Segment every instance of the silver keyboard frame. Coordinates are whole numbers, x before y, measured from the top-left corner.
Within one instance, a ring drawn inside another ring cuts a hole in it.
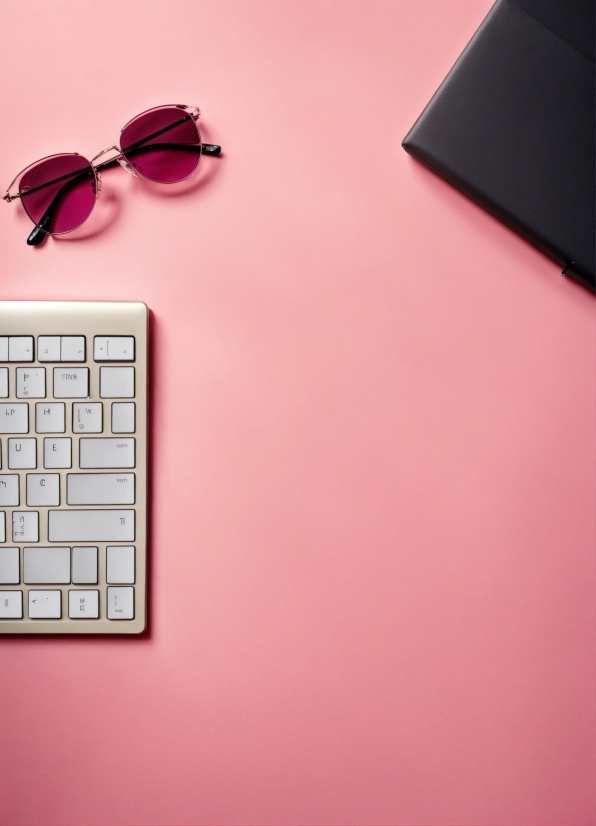
[[[20,561],[20,585],[0,585],[0,590],[19,590],[23,592],[23,619],[0,619],[0,634],[141,634],[147,627],[147,478],[148,390],[148,308],[143,302],[66,302],[0,301],[0,336],[34,336],[35,362],[2,362],[1,366],[9,368],[9,397],[0,399],[2,403],[28,401],[15,396],[16,367],[46,367],[46,401],[53,401],[52,370],[55,366],[89,367],[89,396],[87,401],[104,403],[103,432],[94,436],[111,436],[111,404],[113,400],[99,398],[99,367],[107,365],[130,365],[135,367],[135,397],[127,400],[136,402],[135,434],[136,444],[135,468],[128,471],[136,473],[136,496],[133,508],[136,512],[135,542],[78,542],[69,544],[98,546],[98,585],[24,585],[23,580],[23,547],[66,545],[70,543],[47,541],[47,510],[57,510],[55,506],[29,508],[40,512],[40,534],[38,543],[12,542],[12,510],[27,510],[25,486],[27,470],[7,470],[7,440],[14,434],[2,434],[2,473],[18,473],[20,477],[20,507],[0,506],[6,513],[6,541],[1,547],[19,547]],[[108,620],[106,614],[106,545],[134,544],[136,551],[134,595],[134,618],[130,620]],[[37,343],[39,335],[84,335],[86,339],[86,362],[37,362]],[[93,347],[95,335],[135,336],[135,362],[94,361]],[[30,589],[62,590],[62,619],[32,619],[28,617],[28,593]],[[99,619],[68,619],[68,590],[99,589]],[[74,510],[66,504],[66,473],[78,472],[79,436],[72,431],[72,402],[85,401],[80,399],[59,399],[66,402],[66,432],[55,436],[69,436],[73,439],[72,469],[50,470],[60,474],[60,509]],[[38,472],[43,469],[43,440],[48,434],[35,433],[35,403],[42,399],[30,399],[28,436],[37,436]],[[118,506],[94,505],[84,507],[110,509]]]

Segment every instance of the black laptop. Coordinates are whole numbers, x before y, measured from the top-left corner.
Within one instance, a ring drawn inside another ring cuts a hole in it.
[[[549,255],[562,267],[562,272],[595,290],[595,127],[594,0],[498,0],[404,141],[404,148]]]

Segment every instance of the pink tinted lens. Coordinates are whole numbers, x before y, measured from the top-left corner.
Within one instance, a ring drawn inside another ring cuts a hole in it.
[[[77,154],[60,154],[40,161],[25,171],[19,180],[19,189],[23,206],[32,220],[50,234],[59,234],[72,231],[88,218],[94,206],[96,198],[96,178],[93,168],[88,160]]]
[[[194,120],[185,110],[174,106],[167,106],[154,109],[137,116],[124,127],[121,136],[121,149],[129,163],[143,176],[153,181],[161,183],[173,183],[187,178],[197,167],[200,161],[201,145],[200,136]]]

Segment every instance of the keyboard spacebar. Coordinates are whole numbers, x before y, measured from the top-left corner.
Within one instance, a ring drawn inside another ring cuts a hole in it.
[[[135,510],[88,510],[70,509],[68,510],[49,510],[48,536],[49,542],[71,542],[118,541],[135,541]]]

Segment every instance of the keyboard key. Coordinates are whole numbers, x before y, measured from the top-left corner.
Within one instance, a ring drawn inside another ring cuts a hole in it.
[[[61,361],[76,362],[85,362],[85,336],[61,336],[61,350],[60,359]]]
[[[23,592],[19,590],[20,591],[0,591],[0,619],[22,619],[23,615],[23,608],[22,606]]]
[[[135,550],[134,546],[107,546],[106,553],[106,582],[112,584],[134,584],[135,580]]]
[[[59,619],[62,617],[61,604],[61,590],[30,590],[28,612],[29,618],[36,619]]]
[[[39,362],[56,362],[60,361],[60,336],[38,336],[37,347],[37,356]]]
[[[18,584],[20,580],[19,561],[19,549],[16,547],[9,547],[5,548],[0,548],[0,584]]]
[[[41,433],[65,433],[65,403],[61,402],[45,403],[36,403],[36,432]]]
[[[122,504],[131,505],[135,503],[135,474],[114,474],[105,473],[101,474],[67,474],[67,505],[87,505]]]
[[[0,514],[0,543],[4,543],[6,540],[6,513],[2,511]]]
[[[135,540],[135,510],[76,510],[49,510],[48,539],[52,542],[130,542]]]
[[[69,590],[69,618],[74,619],[97,619],[99,616],[99,590]]]
[[[0,336],[0,362],[8,362],[8,336]]]
[[[11,404],[0,404],[0,433],[9,434],[28,433],[29,429],[28,422],[28,403],[13,403]]]
[[[20,439],[10,438],[8,441],[8,465],[9,469],[35,469],[37,466],[37,442],[36,438],[30,438]]]
[[[80,454],[79,466],[83,469],[122,468],[135,468],[135,438],[121,438],[81,438],[79,442]]]
[[[26,584],[65,584],[70,583],[70,547],[25,547],[24,552],[24,574],[23,579]]]
[[[16,368],[16,394],[17,398],[45,398],[46,394],[46,372],[44,367],[38,368],[29,367],[25,368]]]
[[[134,337],[125,336],[115,337],[95,336],[94,341],[94,359],[97,361],[107,361],[111,360],[118,361],[134,361]]]
[[[73,431],[97,433],[101,433],[103,429],[103,403],[73,403]]]
[[[13,511],[12,517],[13,527],[13,542],[22,543],[35,543],[39,541],[39,513],[35,511]]]
[[[125,402],[121,403],[115,402],[112,405],[112,424],[111,428],[113,433],[135,433],[135,417],[136,411],[134,402]]]
[[[107,617],[111,620],[122,620],[134,618],[134,587],[107,587]]]
[[[0,506],[18,506],[20,502],[19,499],[19,478],[18,474],[5,474],[0,476]]]
[[[83,367],[78,368],[68,367],[53,367],[54,389],[53,394],[55,398],[85,398],[89,396],[89,368]]]
[[[93,546],[76,546],[72,548],[72,582],[75,584],[97,584],[98,580],[98,548]]]
[[[0,398],[7,398],[9,394],[8,367],[0,367]]]
[[[135,394],[135,367],[100,367],[100,398],[132,398]]]
[[[63,437],[61,438],[48,438],[44,439],[44,467],[47,469],[72,468],[72,441],[70,437]]]
[[[60,478],[59,474],[27,474],[26,485],[26,498],[27,506],[58,506],[60,503]]]
[[[10,336],[8,344],[8,360],[12,362],[29,362],[33,361],[33,336]]]

